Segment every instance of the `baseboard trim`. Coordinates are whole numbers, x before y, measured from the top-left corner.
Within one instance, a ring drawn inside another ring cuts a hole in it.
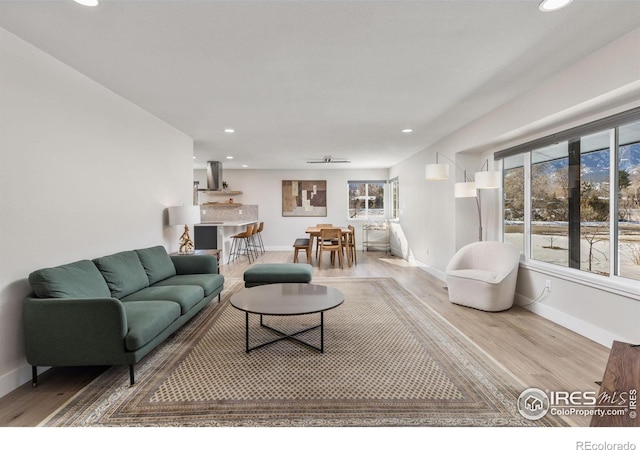
[[[435,277],[444,282],[446,282],[446,276],[445,272],[442,271],[433,267],[427,265],[417,260],[413,260],[412,263],[416,264],[416,266]]]
[[[27,364],[24,364],[14,370],[0,377],[0,397],[4,396],[18,388],[24,384],[31,381],[32,373],[31,366]],[[38,367],[38,374],[43,373],[51,367]]]
[[[535,301],[520,294],[516,293],[515,298],[515,303],[532,312],[581,335],[610,349],[614,340],[628,342],[628,339],[584,321],[542,303],[528,304]]]

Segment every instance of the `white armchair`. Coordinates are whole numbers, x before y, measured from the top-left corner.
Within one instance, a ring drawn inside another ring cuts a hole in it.
[[[519,248],[511,244],[491,241],[489,242],[477,242],[466,245],[457,252],[447,266],[446,271],[449,299],[453,303],[487,311],[503,311],[513,306],[520,256]]]

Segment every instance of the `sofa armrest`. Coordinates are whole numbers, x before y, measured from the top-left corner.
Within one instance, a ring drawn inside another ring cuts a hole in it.
[[[125,350],[124,339],[128,331],[127,320],[123,305],[119,300],[112,298],[44,298],[26,297],[23,302],[23,311],[26,359],[33,366],[111,365],[125,362],[124,354]]]
[[[218,274],[218,262],[216,257],[212,255],[174,255],[170,257],[175,266],[177,275],[196,274],[211,274],[209,273]]]

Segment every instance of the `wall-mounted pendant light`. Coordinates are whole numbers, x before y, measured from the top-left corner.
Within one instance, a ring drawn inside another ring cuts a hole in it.
[[[574,0],[543,0],[539,5],[540,11],[546,12],[550,12],[558,10],[565,7],[570,4]]]
[[[92,7],[97,6],[100,4],[100,0],[73,0],[77,3],[86,6],[90,6]]]

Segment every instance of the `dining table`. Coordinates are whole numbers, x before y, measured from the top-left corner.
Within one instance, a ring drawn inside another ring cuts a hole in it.
[[[309,236],[309,245],[307,251],[307,263],[311,265],[311,260],[314,241],[319,239],[321,232],[322,228],[340,228],[343,238],[351,233],[351,230],[347,227],[325,227],[311,226],[306,229],[306,232]],[[350,268],[352,263],[351,258],[351,254],[347,250],[347,259],[348,265]]]

